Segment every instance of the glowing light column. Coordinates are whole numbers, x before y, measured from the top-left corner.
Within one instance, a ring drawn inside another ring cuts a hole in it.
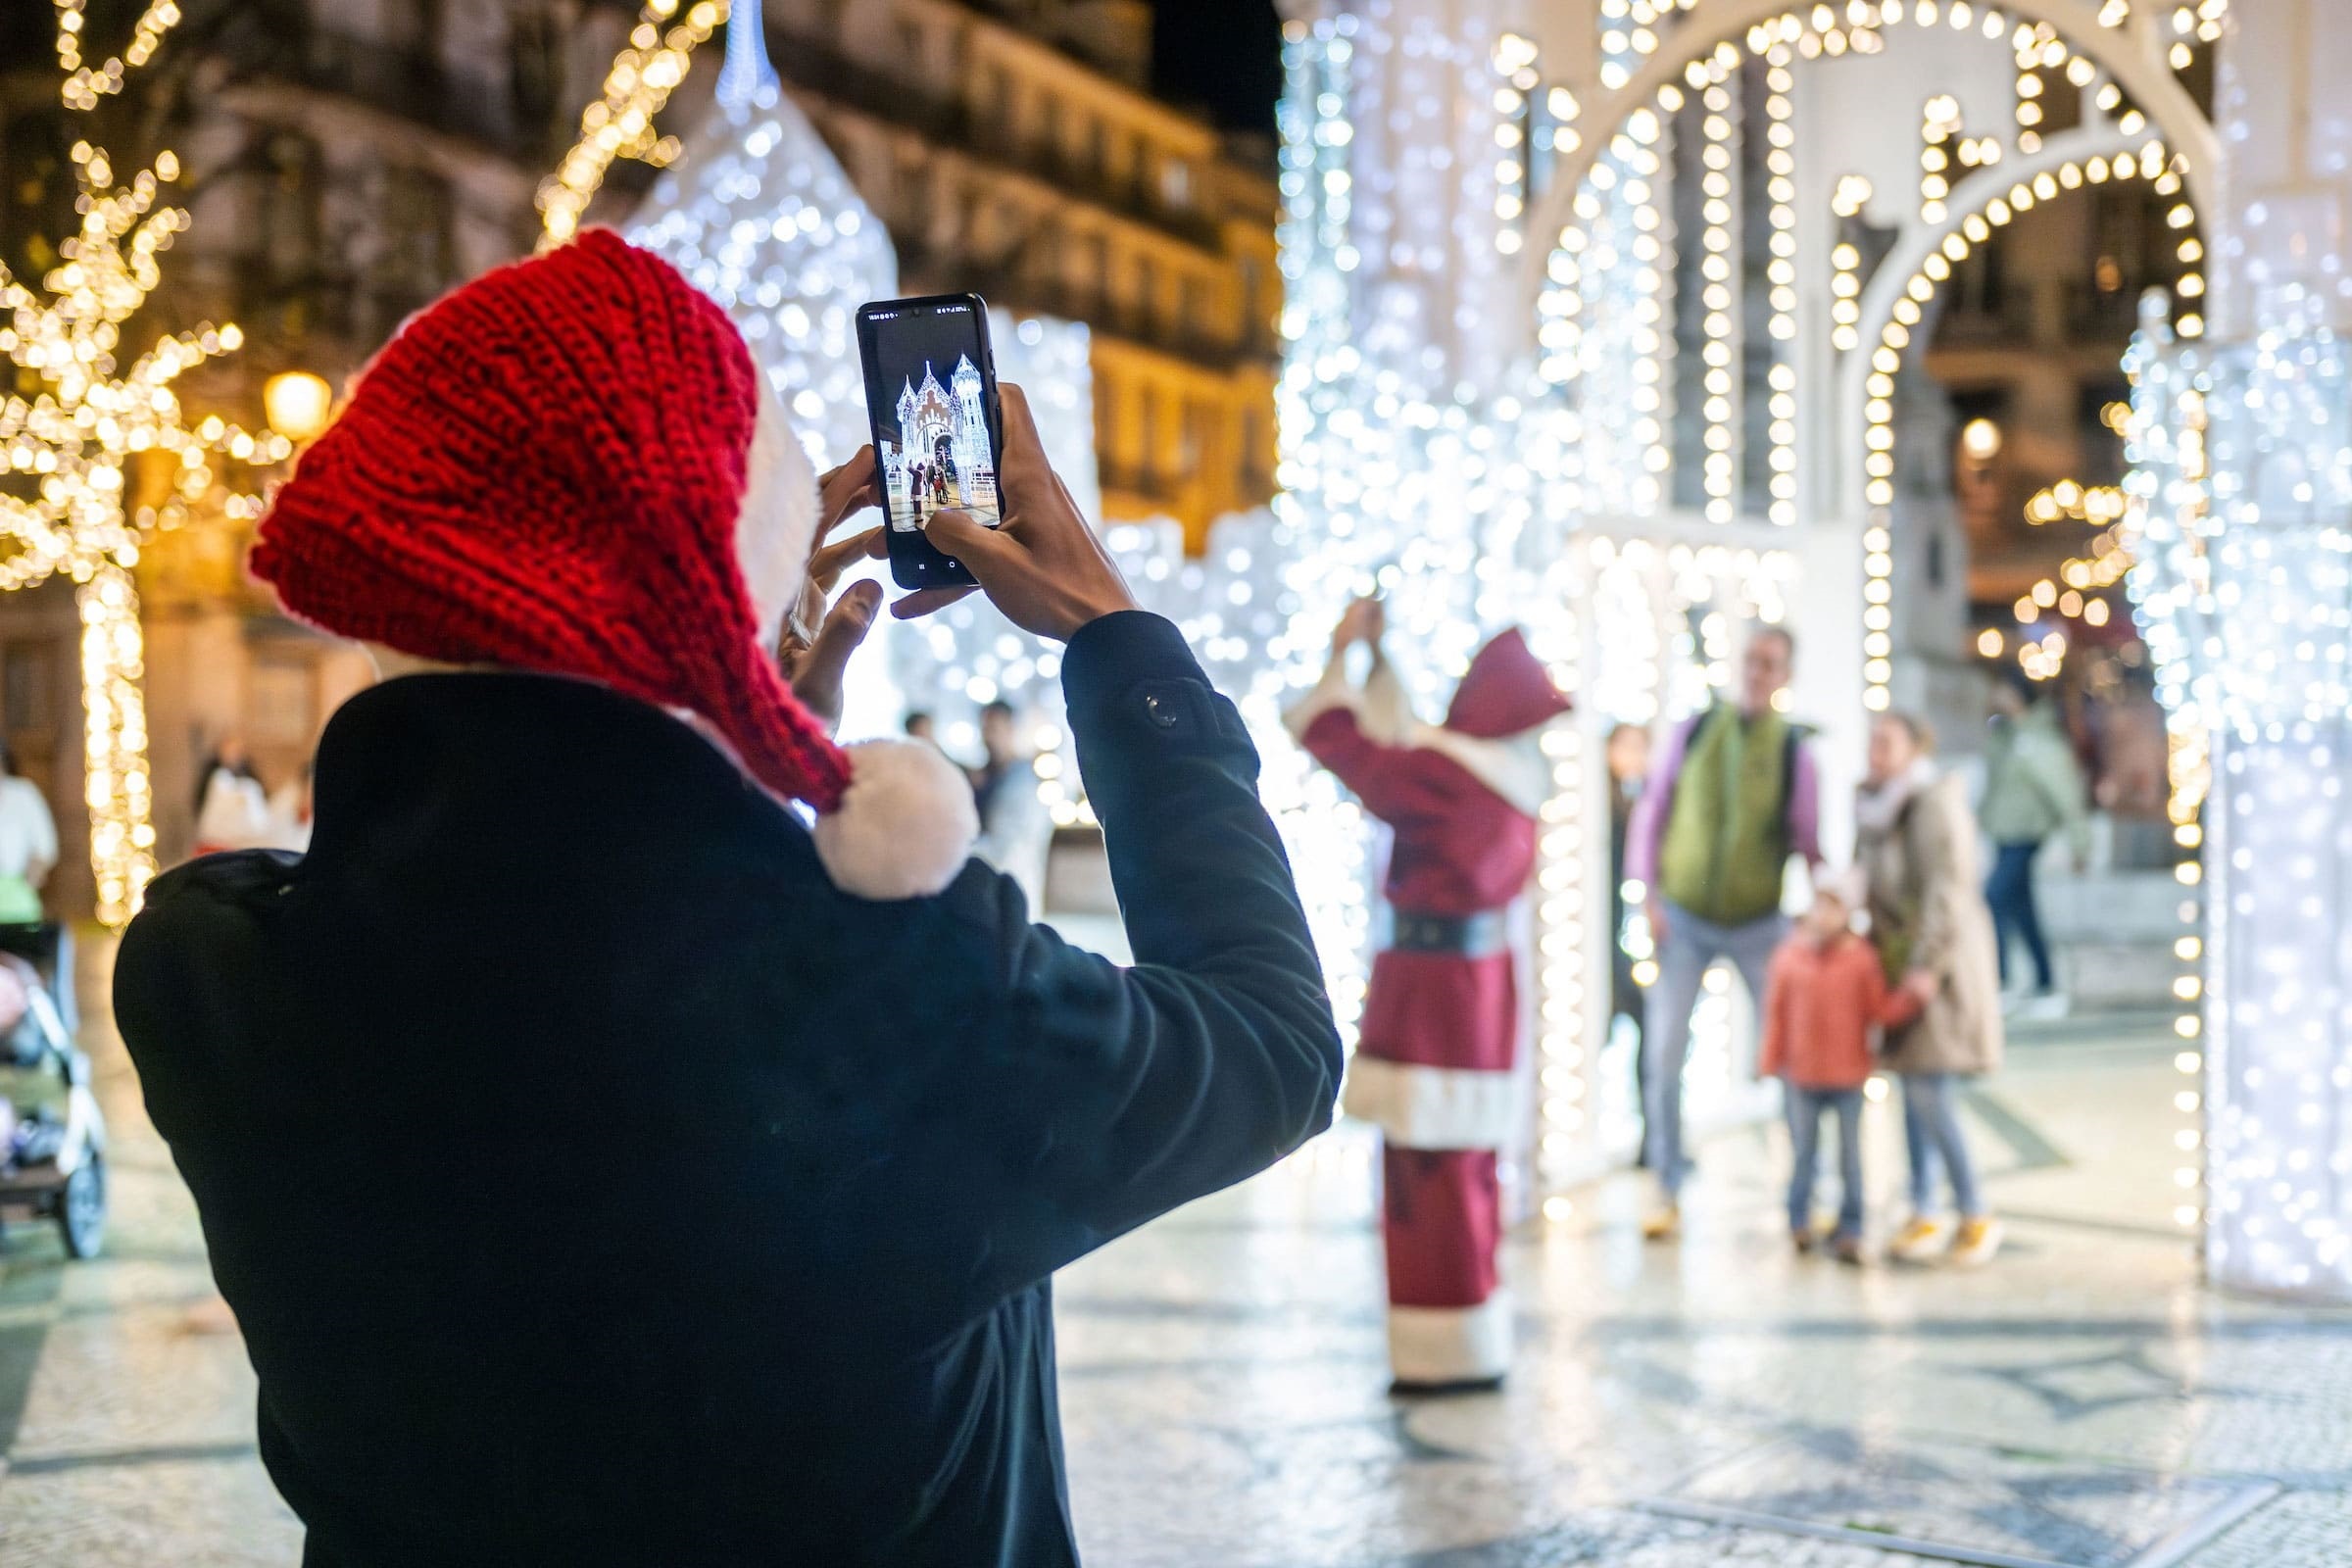
[[[2184,885],[2206,885],[2202,980],[2184,976],[2181,998],[2204,1007],[2180,1019],[2181,1065],[2203,1081],[2179,1093],[2181,1110],[2204,1112],[2201,1217],[2196,1166],[2181,1166],[2182,1217],[2203,1220],[2208,1272],[2225,1286],[2352,1302],[2352,353],[2342,337],[2352,307],[2338,285],[2344,260],[2312,239],[2340,232],[2352,206],[2352,175],[2312,156],[2349,133],[2334,88],[2352,67],[2352,35],[2322,22],[2329,0],[2280,0],[2235,19],[2217,96],[2235,206],[2214,221],[2214,342],[2174,341],[2152,310],[2133,354],[2135,388],[2127,531],[2140,563],[2131,582],[2185,750],[2209,746],[2211,790],[2202,826],[2206,860],[2180,867]]]

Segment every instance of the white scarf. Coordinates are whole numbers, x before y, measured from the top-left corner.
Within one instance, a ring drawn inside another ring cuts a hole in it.
[[[1864,783],[1857,795],[1856,818],[1858,830],[1866,837],[1879,837],[1892,831],[1908,805],[1937,780],[1938,772],[1932,757],[1920,757],[1904,772],[1882,784]]]

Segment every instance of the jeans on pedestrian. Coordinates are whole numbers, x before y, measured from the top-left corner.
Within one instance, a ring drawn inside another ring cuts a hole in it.
[[[1733,964],[1760,1011],[1771,958],[1787,932],[1787,919],[1778,912],[1738,926],[1724,926],[1700,919],[1669,902],[1657,958],[1658,976],[1647,992],[1644,1066],[1645,1162],[1672,1195],[1679,1194],[1690,1168],[1685,1150],[1682,1108],[1684,1071],[1689,1052],[1693,1010],[1702,991],[1706,971],[1719,959]]]
[[[1859,1240],[1864,1223],[1864,1192],[1860,1139],[1863,1094],[1861,1090],[1808,1090],[1791,1083],[1785,1086],[1785,1101],[1791,1138],[1793,1164],[1788,1191],[1789,1227],[1792,1233],[1810,1232],[1818,1168],[1821,1120],[1825,1112],[1834,1112],[1838,1126],[1841,1194],[1837,1230],[1838,1238]]]
[[[2001,979],[2005,986],[2009,977],[2009,955],[2014,940],[2023,940],[2034,966],[2036,990],[2046,992],[2054,988],[2052,964],[2039,918],[2034,877],[2040,842],[1997,844],[1994,863],[1984,890],[1994,923]]]
[[[1954,1203],[1962,1218],[1979,1218],[1984,1214],[1973,1165],[1958,1117],[1956,1075],[1936,1073],[1901,1074],[1905,1133],[1911,1168],[1911,1198],[1914,1213],[1923,1217],[1934,1215],[1938,1161],[1949,1180]]]

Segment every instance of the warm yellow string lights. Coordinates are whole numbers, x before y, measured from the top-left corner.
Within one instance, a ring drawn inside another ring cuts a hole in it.
[[[1833,347],[1842,353],[1859,347],[1859,332],[1862,255],[1857,240],[1867,228],[1863,216],[1874,194],[1871,180],[1859,173],[1840,175],[1832,194],[1832,211],[1838,223],[1838,238],[1832,251],[1831,308]]]
[[[129,71],[142,67],[154,54],[166,32],[180,20],[180,10],[172,0],[153,0],[135,24],[132,41],[122,56],[111,58],[97,69],[85,65],[80,45],[85,22],[85,0],[54,0],[58,15],[56,48],[60,68],[65,76],[63,95],[66,106],[80,111],[95,107],[101,96],[120,92]]]
[[[579,138],[535,197],[543,219],[542,251],[569,240],[615,160],[625,158],[662,166],[676,156],[676,139],[657,136],[653,122],[689,71],[693,51],[724,24],[728,11],[726,0],[698,0],[680,16],[680,0],[648,0],[638,24],[609,71],[603,97],[583,111]]]
[[[119,374],[121,325],[140,310],[162,280],[159,256],[189,223],[186,213],[158,203],[180,171],[170,150],[121,187],[106,152],[83,140],[72,149],[82,221],[58,247],[61,262],[41,279],[39,293],[0,268],[0,355],[42,385],[37,394],[0,399],[0,447],[9,470],[37,480],[32,498],[0,496],[0,591],[28,587],[61,573],[79,585],[85,704],[85,788],[99,918],[113,926],[128,921],[156,868],[138,602],[132,571],[145,534],[177,518],[215,484],[214,455],[260,465],[281,460],[291,449],[279,436],[250,434],[215,418],[187,428],[172,384],[187,368],[239,348],[242,336],[233,322],[168,335]],[[151,56],[180,13],[168,2],[148,7],[125,55],[93,70],[81,63],[81,0],[57,0],[58,50],[66,106],[86,111]],[[141,463],[169,465],[160,507],[135,507],[129,488]]]
[[[1705,514],[1710,522],[1729,523],[1736,518],[1740,494],[1738,466],[1741,423],[1740,395],[1741,333],[1735,290],[1736,251],[1735,166],[1740,154],[1738,92],[1740,78],[1733,76],[1703,87],[1700,262],[1703,332],[1702,359]]]
[[[1951,153],[1949,145],[1963,126],[1962,115],[1957,98],[1946,92],[1928,99],[1923,111],[1921,167],[1921,218],[1928,222],[1940,222],[1945,216],[1945,200],[1951,189]]]

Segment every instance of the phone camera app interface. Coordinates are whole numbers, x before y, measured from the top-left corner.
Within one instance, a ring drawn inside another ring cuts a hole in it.
[[[994,453],[986,408],[978,326],[971,307],[956,306],[889,313],[871,318],[877,375],[868,389],[891,527],[903,532],[918,530],[937,511],[962,510],[992,528],[1001,522]]]

